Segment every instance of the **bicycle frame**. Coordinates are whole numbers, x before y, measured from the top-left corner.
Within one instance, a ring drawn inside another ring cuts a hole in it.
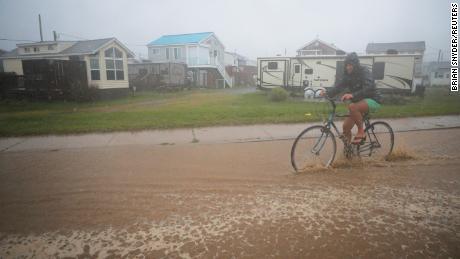
[[[351,155],[353,152],[353,145],[347,141],[346,141],[345,137],[341,134],[333,120],[337,117],[347,117],[350,115],[344,115],[338,116],[336,113],[336,106],[335,102],[333,98],[326,98],[330,103],[333,108],[329,115],[327,120],[324,125],[324,127],[327,131],[326,134],[321,135],[314,147],[313,146],[312,152],[315,151],[315,153],[319,152],[322,148],[325,142],[326,141],[322,141],[324,135],[326,140],[328,134],[334,134],[333,129],[335,133],[342,141],[347,154]],[[367,132],[369,139],[369,143],[362,145],[357,152],[362,153],[370,150],[370,156],[374,148],[379,148],[380,144],[376,135],[372,128]],[[363,120],[366,128],[370,128],[371,124],[367,115],[364,115]],[[321,147],[317,148],[318,144]],[[372,133],[373,136],[371,136],[371,131]],[[374,144],[376,141],[376,145]]]

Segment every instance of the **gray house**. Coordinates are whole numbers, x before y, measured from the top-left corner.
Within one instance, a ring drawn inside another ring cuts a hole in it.
[[[45,41],[29,43],[17,44],[17,48],[0,56],[0,72],[13,72],[19,75],[24,75],[23,65],[23,61],[34,60],[72,60],[85,61],[86,70],[88,85],[95,87],[103,92],[123,91],[127,91],[129,87],[128,76],[128,58],[135,56],[127,47],[115,38],[105,38],[103,39],[77,41]]]
[[[195,33],[171,35],[165,35],[151,42],[147,45],[148,49],[148,56],[151,61],[155,63],[185,63],[193,74],[194,82],[201,86],[214,87],[212,86],[222,87],[226,85],[232,87],[232,82],[230,77],[225,70],[225,47],[213,32]]]
[[[371,43],[367,44],[366,51],[367,54],[418,54],[423,56],[425,49],[425,41],[418,41],[416,42],[402,42],[380,43]]]

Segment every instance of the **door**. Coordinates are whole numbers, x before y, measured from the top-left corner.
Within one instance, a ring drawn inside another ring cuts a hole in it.
[[[200,70],[199,74],[199,78],[200,86],[207,86],[207,71],[201,70]]]
[[[259,66],[260,76],[260,86],[264,88],[287,87],[287,74],[288,60],[280,59],[274,59],[272,60],[260,60]]]
[[[291,78],[291,82],[292,86],[297,88],[302,86],[302,64],[300,63],[292,63],[291,66],[291,72],[292,70]]]

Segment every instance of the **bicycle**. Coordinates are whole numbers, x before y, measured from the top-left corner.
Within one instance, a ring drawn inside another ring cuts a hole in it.
[[[336,113],[336,104],[334,98],[326,98],[332,107],[327,119],[323,125],[315,125],[307,128],[300,133],[295,140],[291,149],[291,163],[296,173],[308,168],[320,165],[328,167],[332,164],[335,158],[337,150],[337,145],[333,130],[338,137],[342,140],[344,147],[344,154],[346,158],[350,159],[354,157],[381,157],[385,158],[393,152],[394,140],[394,134],[390,125],[383,121],[377,121],[371,123],[369,113],[363,114],[363,118],[365,129],[366,139],[357,144],[353,144],[348,141],[344,135],[340,133],[334,122],[334,118],[348,117],[348,114],[342,115]],[[325,156],[325,160],[322,161],[321,155]]]

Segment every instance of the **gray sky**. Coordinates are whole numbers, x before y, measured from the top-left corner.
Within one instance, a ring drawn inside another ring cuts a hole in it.
[[[115,37],[124,43],[136,54],[140,53],[146,56],[147,51],[146,44],[164,34],[175,34],[208,31],[213,31],[223,43],[228,51],[234,51],[252,58],[282,54],[295,55],[295,50],[316,37],[348,51],[364,52],[367,42],[417,41],[424,40],[427,45],[425,60],[437,59],[438,49],[444,49],[444,61],[449,57],[450,23],[450,0],[415,0],[411,1],[385,0],[378,1],[362,0],[334,1],[330,0],[316,1],[284,0],[233,0],[229,1],[207,0],[135,0],[128,1],[116,0],[105,1],[78,0],[0,0],[0,38],[28,40],[39,40],[38,14],[42,15],[45,40],[52,40],[52,30],[87,39]],[[0,49],[12,50],[17,42],[0,40]],[[72,36],[61,35],[61,40],[76,40]]]

